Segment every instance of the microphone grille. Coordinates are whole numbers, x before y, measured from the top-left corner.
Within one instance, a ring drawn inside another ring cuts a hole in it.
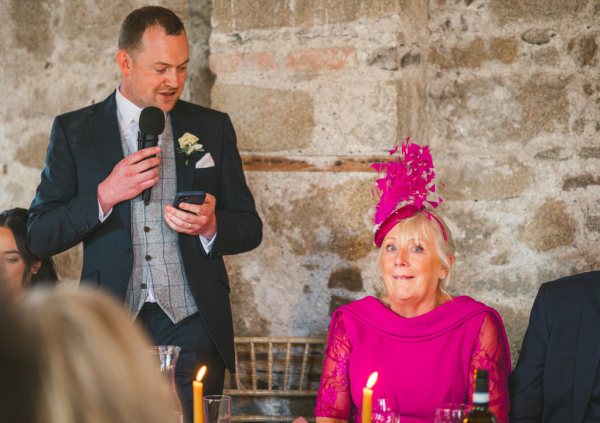
[[[159,135],[163,132],[165,124],[165,119],[163,111],[157,107],[150,106],[143,109],[140,115],[139,122],[139,130],[144,133],[154,135]]]

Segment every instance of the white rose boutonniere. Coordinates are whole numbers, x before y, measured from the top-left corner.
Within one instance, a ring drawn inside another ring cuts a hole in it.
[[[189,161],[190,156],[195,153],[204,151],[203,145],[198,142],[200,138],[188,132],[186,132],[178,139],[179,147],[178,151],[179,151],[186,155],[186,159],[185,164],[187,165]]]

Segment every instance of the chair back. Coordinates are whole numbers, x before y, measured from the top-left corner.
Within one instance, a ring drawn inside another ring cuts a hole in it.
[[[235,337],[236,373],[227,375],[224,393],[233,397],[233,411],[232,422],[290,422],[302,415],[309,421],[314,421],[312,413],[319,383],[325,342],[325,338],[317,337]]]

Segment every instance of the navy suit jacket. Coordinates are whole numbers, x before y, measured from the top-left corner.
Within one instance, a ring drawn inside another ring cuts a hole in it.
[[[97,187],[110,173],[123,156],[114,92],[103,102],[56,117],[53,124],[45,165],[35,197],[30,207],[29,230],[30,249],[40,257],[47,257],[61,252],[83,241],[84,251],[81,281],[104,288],[120,299],[124,299],[133,266],[130,200],[117,204],[108,218],[100,224],[98,214]],[[199,137],[205,152],[210,152],[215,163],[215,167],[195,169],[195,160],[190,160],[186,166],[184,154],[176,152],[177,191],[202,190],[216,196],[217,237],[208,256],[204,250],[198,237],[179,233],[179,244],[186,275],[201,316],[211,335],[227,367],[233,371],[234,364],[233,327],[229,297],[230,287],[222,255],[248,251],[258,246],[262,238],[262,223],[256,211],[253,197],[246,183],[231,121],[226,114],[180,100],[170,113],[174,144],[187,131]]]
[[[600,383],[596,379],[600,357],[600,271],[596,271],[567,277],[541,285],[532,309],[528,328],[525,335],[518,363],[509,380],[511,401],[511,422],[562,422],[577,423],[585,421],[585,415],[595,383]]]

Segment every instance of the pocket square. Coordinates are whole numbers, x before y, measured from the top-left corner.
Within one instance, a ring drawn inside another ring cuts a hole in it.
[[[215,163],[210,153],[206,153],[205,155],[196,162],[195,167],[197,169],[213,167],[215,166]]]

